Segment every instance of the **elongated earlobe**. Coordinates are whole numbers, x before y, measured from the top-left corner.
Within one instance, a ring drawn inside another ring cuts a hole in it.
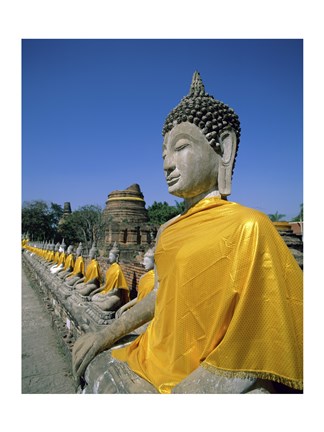
[[[219,191],[222,196],[227,196],[231,194],[232,174],[234,160],[236,151],[237,141],[235,132],[232,130],[227,130],[222,132],[219,138],[219,142],[221,149],[220,161],[219,165],[218,178],[218,187]]]

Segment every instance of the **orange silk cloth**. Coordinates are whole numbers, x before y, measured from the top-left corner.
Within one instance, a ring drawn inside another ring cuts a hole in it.
[[[139,281],[138,288],[137,303],[141,300],[154,289],[154,280],[155,276],[154,273],[154,269],[150,270],[141,277]]]
[[[48,251],[45,257],[46,260],[48,261],[52,261],[54,258],[54,252],[52,251]]]
[[[219,375],[230,377],[248,377],[274,380],[297,389],[302,389],[303,371],[303,276],[300,268],[269,218],[261,212],[214,197],[202,200],[170,224],[161,234],[156,248],[155,257],[159,282],[154,317],[146,331],[127,347],[113,351],[113,356],[128,363],[132,370],[150,382],[162,393],[170,393],[172,388],[197,368],[202,366]]]
[[[111,264],[106,273],[105,280],[105,284],[99,294],[106,294],[116,287],[123,290],[122,295],[123,293],[123,305],[129,301],[129,289],[125,277],[121,268],[119,264],[115,262]]]
[[[72,268],[74,267],[75,259],[73,254],[72,253],[68,255],[65,261],[64,270],[69,270],[67,269]]]
[[[98,262],[96,259],[92,259],[90,263],[88,265],[86,269],[86,271],[84,283],[86,283],[94,279],[98,279],[100,283],[101,278],[100,267]]]
[[[61,264],[64,265],[65,263],[66,256],[65,252],[61,252],[61,254],[60,254],[58,262],[57,261],[57,266],[60,266]]]
[[[54,256],[53,261],[56,263],[58,263],[60,257],[60,253],[57,251],[58,252],[54,252]]]
[[[78,257],[75,262],[74,266],[73,271],[67,278],[72,277],[80,273],[83,275],[84,275],[85,267],[84,263],[84,259],[82,256],[78,256]]]

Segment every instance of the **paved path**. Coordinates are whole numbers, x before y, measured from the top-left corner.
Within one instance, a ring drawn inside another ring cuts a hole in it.
[[[59,346],[58,337],[51,324],[51,318],[44,305],[41,300],[31,286],[23,270],[22,271],[22,394],[64,394],[75,393],[75,388],[73,379],[71,375],[71,370],[70,359],[65,356]]]

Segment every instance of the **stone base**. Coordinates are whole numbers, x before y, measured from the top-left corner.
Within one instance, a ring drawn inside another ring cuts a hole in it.
[[[95,304],[91,302],[90,302],[86,310],[86,313],[89,318],[93,323],[93,324],[100,325],[105,325],[109,324],[114,320],[115,316],[115,312],[113,311],[104,311],[101,309]]]

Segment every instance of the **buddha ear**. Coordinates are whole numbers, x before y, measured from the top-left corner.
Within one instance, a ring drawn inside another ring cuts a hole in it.
[[[231,190],[232,176],[233,165],[235,157],[237,145],[237,141],[235,132],[231,129],[222,132],[219,137],[220,150],[220,158],[218,174],[218,190],[222,196],[226,196],[231,194]]]

